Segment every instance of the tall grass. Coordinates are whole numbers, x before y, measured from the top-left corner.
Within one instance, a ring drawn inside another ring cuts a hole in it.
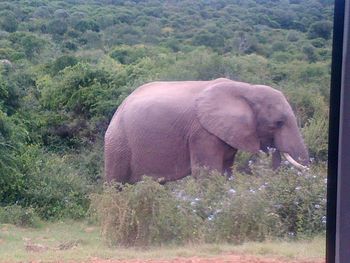
[[[91,207],[96,214],[101,224],[102,235],[110,245],[139,246],[147,246],[153,244],[170,243],[178,243],[187,240],[191,240],[196,238],[196,234],[189,226],[191,225],[195,227],[200,222],[200,218],[188,215],[185,207],[180,206],[180,203],[167,188],[153,181],[151,178],[145,177],[143,181],[135,185],[116,186],[105,186],[103,193],[93,195]]]
[[[277,171],[270,170],[267,160],[263,158],[251,167],[253,174],[244,174],[235,172],[233,177],[227,178],[204,169],[198,178],[187,177],[183,180],[161,185],[146,176],[142,182],[132,185],[106,186],[101,193],[92,195],[91,209],[97,217],[102,227],[102,235],[109,245],[138,246],[144,246],[173,243],[203,242],[225,242],[238,244],[248,241],[259,241],[285,238],[292,239],[311,237],[324,233],[325,229],[326,183],[326,175],[325,168],[320,165],[312,167],[309,171],[298,171],[289,167],[283,167]]]

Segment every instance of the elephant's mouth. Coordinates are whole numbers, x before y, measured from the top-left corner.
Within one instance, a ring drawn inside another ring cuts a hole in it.
[[[273,149],[273,151],[277,151],[277,155],[280,156],[279,153],[281,153],[287,161],[298,169],[303,170],[307,170],[308,168],[308,167],[300,163],[293,158],[289,153],[281,151],[279,151],[275,145],[274,146],[273,140],[267,142],[261,143],[261,150],[267,153],[271,150],[269,149]],[[280,165],[278,164],[282,161],[281,160],[279,156],[276,161],[279,163],[273,166],[276,168]],[[276,158],[276,155],[275,156]]]

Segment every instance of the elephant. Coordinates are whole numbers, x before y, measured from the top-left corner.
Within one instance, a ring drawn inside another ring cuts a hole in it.
[[[285,155],[288,161],[300,168],[306,168],[309,162],[309,157],[307,149],[297,125],[296,118],[290,105],[282,92],[265,85],[256,85],[223,78],[207,81],[192,81],[154,82],[143,85],[132,92],[122,103],[114,114],[105,134],[104,154],[105,160],[105,175],[107,182],[135,183],[141,180],[144,175],[150,176],[156,180],[165,182],[178,180],[190,174],[197,175],[201,166],[230,176],[235,156],[238,150],[254,153],[265,151],[270,147],[276,149],[272,157],[273,167],[277,168],[281,161],[281,152]]]

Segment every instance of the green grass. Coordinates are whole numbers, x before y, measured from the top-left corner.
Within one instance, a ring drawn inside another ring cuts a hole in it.
[[[186,246],[168,246],[146,249],[124,248],[109,248],[101,239],[98,227],[84,222],[70,221],[64,221],[53,223],[45,223],[39,228],[22,228],[7,224],[0,224],[0,262],[46,261],[82,261],[96,258],[107,259],[130,259],[134,258],[149,259],[153,258],[162,259],[178,257],[189,257],[193,256],[204,257],[210,257],[222,254],[233,253],[246,254],[260,256],[292,258],[297,259],[324,258],[325,250],[325,241],[322,237],[306,241],[282,242],[247,243],[237,246],[226,244],[190,244]],[[35,250],[40,251],[32,251],[28,250],[28,246]]]

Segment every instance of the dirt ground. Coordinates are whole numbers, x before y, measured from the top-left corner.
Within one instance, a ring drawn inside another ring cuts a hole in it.
[[[226,255],[224,256],[219,256],[211,258],[201,258],[197,257],[185,258],[176,258],[168,260],[103,260],[95,259],[87,262],[90,263],[325,263],[325,260],[320,259],[318,260],[289,260],[274,258],[259,258],[250,256],[242,255]]]

